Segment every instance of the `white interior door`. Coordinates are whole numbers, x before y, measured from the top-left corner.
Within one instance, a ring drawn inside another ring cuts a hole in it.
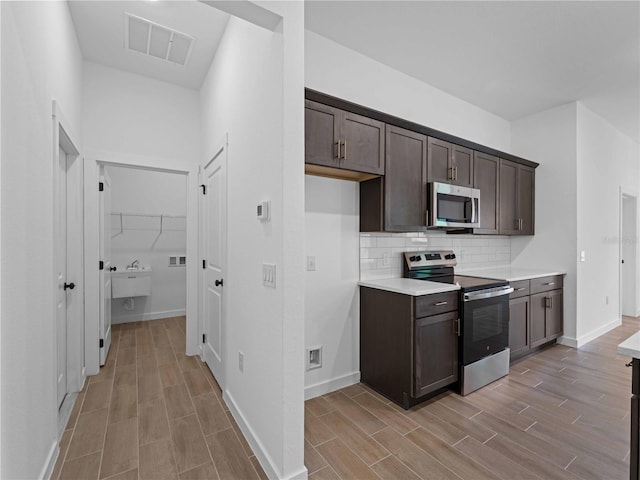
[[[621,264],[621,290],[622,304],[621,306],[622,314],[628,316],[637,316],[636,281],[636,251],[637,247],[636,242],[636,197],[624,195],[622,202],[622,213]]]
[[[56,195],[55,199],[56,225],[56,281],[57,285],[56,296],[56,335],[57,357],[57,397],[58,407],[61,406],[68,391],[67,382],[67,295],[71,294],[72,290],[67,282],[67,156],[63,149],[59,147],[59,156],[56,168]]]
[[[202,309],[204,316],[204,358],[220,386],[224,389],[224,326],[225,310],[223,290],[226,259],[226,143],[218,151],[212,160],[204,166],[202,176],[204,188],[201,197],[201,208],[202,250],[204,266],[204,271],[201,284]]]
[[[112,296],[111,285],[111,226],[110,222],[111,216],[111,183],[110,178],[103,165],[101,166],[100,175],[100,181],[101,185],[99,210],[100,214],[99,223],[100,257],[103,263],[100,271],[100,319],[99,323],[100,343],[100,366],[104,365],[108,354],[111,342],[111,300]]]

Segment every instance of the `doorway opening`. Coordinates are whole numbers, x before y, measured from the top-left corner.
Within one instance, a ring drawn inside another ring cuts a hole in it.
[[[197,258],[198,254],[197,210],[198,180],[197,168],[179,161],[114,154],[105,154],[98,158],[85,159],[84,183],[85,187],[85,286],[85,314],[88,332],[86,338],[87,373],[91,375],[99,373],[101,361],[108,360],[108,352],[94,347],[101,341],[106,348],[110,324],[128,323],[182,315],[191,320],[186,322],[186,346],[183,351],[188,355],[199,353],[198,336]],[[102,207],[103,198],[105,173],[109,181],[111,201]],[[110,288],[106,287],[105,275],[112,281]],[[166,280],[172,276],[183,279],[179,281]],[[105,319],[103,314],[111,310],[111,315]]]
[[[638,316],[637,297],[637,250],[638,246],[637,227],[637,197],[626,193],[621,193],[620,238],[620,311],[622,316]]]
[[[110,206],[105,206],[108,210],[108,229],[103,232],[111,251],[103,253],[110,263],[111,291],[110,306],[111,321],[113,325],[175,317],[186,317],[186,276],[187,258],[186,249],[187,179],[185,174],[108,165],[103,168],[110,181]]]
[[[83,313],[83,267],[82,244],[83,240],[82,183],[82,163],[79,159],[79,150],[70,129],[58,104],[54,100],[53,105],[54,165],[53,205],[54,215],[54,274],[55,348],[56,405],[59,426],[66,424],[76,394],[82,387],[85,375],[84,366],[84,343],[85,327]]]

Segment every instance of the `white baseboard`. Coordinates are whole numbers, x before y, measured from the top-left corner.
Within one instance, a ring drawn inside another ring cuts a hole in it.
[[[44,480],[49,480],[53,472],[57,458],[59,454],[59,443],[56,439],[53,443],[44,465],[42,470],[38,478]]]
[[[186,309],[180,309],[178,310],[173,310],[158,312],[153,312],[141,314],[122,315],[118,316],[112,316],[112,324],[131,323],[129,322],[152,320],[167,318],[186,315]]]
[[[360,379],[360,372],[357,371],[326,381],[311,385],[305,387],[305,401],[352,385],[359,383]]]
[[[557,343],[563,345],[568,346],[574,348],[578,348],[578,342],[576,338],[570,337],[562,336],[557,339]]]
[[[231,413],[256,457],[264,470],[268,478],[273,479],[280,479],[279,470],[274,464],[273,461],[264,448],[262,444],[255,434],[253,430],[246,421],[232,396],[225,390],[223,393],[223,399],[228,406]]]
[[[558,339],[558,343],[575,348],[579,348],[612,330],[622,324],[621,318],[613,320],[602,326],[595,329],[588,333],[577,338],[567,337],[561,337]]]

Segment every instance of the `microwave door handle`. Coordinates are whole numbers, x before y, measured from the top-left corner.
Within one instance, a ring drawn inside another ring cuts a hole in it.
[[[471,198],[472,210],[472,219],[471,217],[472,223],[477,223],[476,201],[478,200],[478,199],[474,197]]]

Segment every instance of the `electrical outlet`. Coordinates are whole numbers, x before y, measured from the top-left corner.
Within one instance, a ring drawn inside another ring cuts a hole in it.
[[[384,266],[389,266],[391,262],[391,258],[390,254],[385,252],[382,257],[382,262]]]
[[[244,370],[244,357],[243,353],[239,351],[238,354],[238,363],[239,369],[242,373]]]
[[[314,256],[307,256],[307,271],[316,271],[316,257]]]
[[[271,264],[263,263],[263,285],[273,288],[276,288],[276,264]]]
[[[314,346],[307,349],[307,356],[306,369],[310,370],[322,367],[322,346]]]
[[[585,262],[586,258],[586,253],[585,251],[581,251],[580,254],[580,260],[581,262]]]

